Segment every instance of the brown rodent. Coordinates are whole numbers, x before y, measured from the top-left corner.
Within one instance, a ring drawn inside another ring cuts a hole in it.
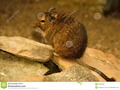
[[[74,13],[68,13],[61,11],[56,10],[55,8],[52,8],[47,11],[48,12],[43,13],[39,13],[35,21],[34,26],[35,28],[36,26],[38,27],[44,32],[42,32],[44,39],[45,37],[45,43],[52,45],[56,53],[63,58],[70,59],[79,59],[83,54],[86,48],[87,44],[87,35],[86,30],[83,24],[82,24],[77,20],[73,14]],[[109,78],[103,73],[99,70],[95,68],[84,63],[82,63],[80,64],[96,72],[100,75],[107,81],[116,81],[112,78]]]
[[[87,45],[87,35],[86,30],[83,24],[82,24],[76,20],[75,16],[71,13],[65,13],[61,11],[59,11],[55,9],[51,9],[47,12],[38,14],[37,18],[35,22],[36,26],[41,27],[39,28],[43,31],[45,39],[46,39],[47,44],[48,44],[52,45],[56,53],[60,56],[64,58],[71,59],[76,59],[80,58],[83,54]]]

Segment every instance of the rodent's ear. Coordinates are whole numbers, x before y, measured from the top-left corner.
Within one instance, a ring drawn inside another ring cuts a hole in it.
[[[57,12],[56,8],[52,7],[48,10],[47,14],[48,12],[50,22],[52,23],[56,21],[57,17]]]
[[[57,9],[53,7],[52,7],[47,11],[50,12],[55,11]]]

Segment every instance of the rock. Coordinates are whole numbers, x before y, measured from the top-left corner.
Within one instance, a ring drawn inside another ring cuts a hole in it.
[[[75,65],[79,65],[77,61],[78,60],[70,60],[62,58],[58,56],[54,56],[52,60],[61,70],[69,69],[68,68]]]
[[[44,65],[37,62],[31,61],[30,61],[26,59],[20,58],[11,54],[10,54],[0,51],[0,81],[23,81],[21,82],[26,81],[42,81],[44,76],[43,75],[49,70],[44,66],[42,66]]]
[[[105,53],[99,50],[88,48],[87,48],[83,56],[84,57],[79,58],[81,59],[75,60],[70,60],[64,59],[60,57],[56,56],[53,57],[53,62],[57,64],[61,70],[65,70],[72,66],[76,66],[76,65],[80,66],[82,64],[78,63],[81,62],[81,61],[100,70],[101,71],[110,78],[112,77],[116,79],[116,81],[120,81],[120,75],[119,77],[120,73],[120,60],[113,56],[113,55]],[[97,77],[99,81],[105,81],[100,75],[95,72],[91,70],[92,74],[96,76]]]
[[[32,40],[27,39],[22,37],[16,36],[12,37],[0,36],[0,49],[7,52],[11,53],[18,56],[23,57],[28,59],[37,61],[41,62],[45,62],[49,60],[52,55],[53,51],[53,50],[52,46],[47,45],[40,43],[37,42]]]
[[[39,75],[28,75],[30,76],[25,76],[22,78],[22,82],[43,82],[46,77],[47,76]]]
[[[82,64],[78,63],[81,61],[87,64],[100,70],[101,71],[110,78],[112,77],[116,79],[116,81],[120,81],[120,60],[113,56],[113,55],[105,53],[99,50],[88,48],[86,50],[84,54],[80,59],[76,60],[70,60],[64,59],[58,56],[55,56],[51,57],[53,53],[53,49],[51,46],[39,43],[32,40],[30,40],[20,37],[10,37],[0,36],[0,49],[7,52],[11,53],[12,54],[5,53],[1,51],[0,52],[0,81],[97,81],[97,77],[99,81],[105,81],[102,77],[95,72],[80,65]],[[63,72],[53,74],[46,76],[43,75],[49,70],[46,67],[37,62],[32,62],[34,61],[45,62],[49,60],[49,59],[53,59],[52,60],[62,71]],[[18,55],[16,56],[14,56],[10,54]],[[19,58],[22,57],[26,58],[27,59]],[[32,61],[26,61],[28,60],[34,60]],[[16,57],[19,56],[21,57]]]
[[[96,77],[95,76],[91,74],[90,70],[85,68],[81,66],[75,65],[77,66],[72,66],[68,68],[67,69],[62,71],[62,72],[49,75],[43,79],[45,80],[43,81],[49,81],[62,82],[60,81],[64,82],[68,82],[72,81],[73,83],[73,81],[77,82],[81,82],[85,81],[83,82],[88,81],[98,81]]]
[[[110,54],[102,52],[102,51],[90,48],[87,48],[84,55],[81,59],[78,60],[78,62],[81,61],[100,70],[101,71],[110,78],[112,77],[116,79],[116,81],[120,81],[120,60],[118,59],[114,56]],[[94,72],[92,72],[99,80],[100,81],[105,81],[101,76]]]

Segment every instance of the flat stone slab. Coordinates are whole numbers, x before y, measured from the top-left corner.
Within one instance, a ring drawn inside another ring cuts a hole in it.
[[[90,48],[87,47],[85,52],[83,56],[79,59],[75,60],[72,60],[64,59],[58,56],[53,55],[53,50],[52,46],[47,45],[39,43],[35,41],[20,37],[16,36],[17,37],[12,37],[0,36],[0,69],[0,81],[105,81],[102,77],[95,72],[89,69],[88,69],[81,65],[80,64],[81,61],[87,64],[100,70],[101,71],[110,78],[112,77],[116,79],[116,81],[120,81],[120,60],[118,59],[114,56],[110,54],[102,52],[102,51]],[[37,62],[35,62],[33,61],[45,62],[49,60],[50,58],[62,71],[58,73],[50,74],[52,75],[44,76],[44,74],[49,70],[41,64]],[[2,52],[5,51],[9,53]]]
[[[43,64],[33,61],[30,61],[26,59],[22,58],[20,58],[11,54],[1,51],[0,52],[0,81],[12,81],[10,82],[14,81],[12,82],[19,81],[23,81],[21,82],[26,81],[31,81],[28,79],[31,79],[33,81],[38,81],[36,80],[42,81],[43,75],[48,71],[48,67],[47,69]],[[35,79],[36,77],[38,78],[36,79]],[[40,76],[38,77],[36,76]],[[30,77],[32,78],[29,78]]]
[[[2,50],[18,56],[22,57],[35,61],[44,62],[48,61],[53,54],[53,50],[52,46],[47,45],[40,43],[37,42],[32,40],[17,36],[12,37],[0,36],[0,50]]]
[[[102,51],[95,49],[89,48],[87,47],[85,52],[83,56],[84,57],[79,58],[81,59],[74,60],[64,59],[58,56],[54,56],[53,59],[52,59],[55,64],[59,66],[58,67],[62,70],[67,70],[69,67],[78,65],[78,66],[82,65],[81,64],[80,65],[81,61],[88,65],[89,65],[98,69],[101,71],[110,78],[114,77],[113,78],[117,81],[120,81],[120,60],[118,59],[114,56],[110,54],[102,52]],[[105,81],[100,75],[95,72],[89,69],[88,71],[90,70],[91,72],[91,74],[95,75],[98,79],[100,81]]]
[[[116,58],[114,55],[106,53],[96,49],[88,48],[87,48],[84,55],[81,59],[78,60],[78,62],[81,61],[87,64],[100,70],[101,71],[110,78],[113,77],[116,81],[120,81],[120,59]],[[99,81],[105,81],[102,77],[94,72],[92,72],[94,75],[98,77]]]
[[[62,71],[62,72],[49,75],[44,78],[44,81],[48,81],[63,82],[71,82],[69,81],[75,82],[73,81],[78,82],[84,82],[82,81],[86,82],[89,81],[90,82],[94,81],[98,81],[97,77],[95,77],[92,73],[91,75],[91,71],[88,69],[82,66],[81,66],[76,65],[72,66],[68,68],[67,69]]]
[[[42,76],[37,75],[35,76],[36,75],[32,76],[28,76],[23,79],[26,81],[36,81],[51,82],[93,82],[98,81],[97,77],[96,76],[92,74],[90,70],[84,67],[79,65],[78,67],[78,65],[74,65],[74,66],[69,67],[65,70],[62,71],[58,73],[50,74],[52,75]]]

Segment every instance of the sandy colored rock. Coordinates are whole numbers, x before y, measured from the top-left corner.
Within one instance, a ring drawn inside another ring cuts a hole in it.
[[[86,50],[82,58],[81,58],[77,60],[70,60],[64,59],[58,56],[55,56],[52,58],[51,57],[53,52],[53,48],[51,46],[42,44],[31,40],[20,37],[10,37],[0,36],[0,49],[4,51],[8,52],[21,57],[28,58],[26,59],[22,59],[17,57],[10,54],[5,53],[1,51],[0,54],[0,61],[1,59],[0,66],[1,70],[0,71],[0,80],[9,81],[9,80],[14,81],[44,81],[45,78],[45,81],[86,81],[90,81],[97,80],[93,78],[92,79],[93,75],[95,78],[97,77],[99,81],[105,81],[102,77],[95,72],[80,66],[79,61],[81,61],[100,70],[101,71],[110,78],[112,77],[116,79],[116,81],[120,81],[120,60],[118,59],[114,56],[110,54],[105,53],[99,50],[88,48]],[[44,74],[49,70],[47,69],[43,69],[44,66],[42,66],[37,62],[32,62],[34,61],[45,62],[49,60],[50,58],[52,59],[54,63],[62,70],[64,70],[62,72],[50,75],[45,77],[45,76],[42,75]],[[83,78],[82,76],[86,77],[89,76],[88,78],[82,79]],[[26,61],[28,60],[34,60],[32,61]],[[74,72],[75,74],[71,73]]]
[[[81,58],[77,60],[70,60],[64,59],[60,57],[56,56],[53,57],[53,62],[55,63],[63,70],[67,69],[72,66],[79,65],[80,65],[79,62],[81,61],[87,64],[100,70],[101,71],[110,78],[112,77],[116,79],[116,81],[120,81],[120,60],[118,59],[114,56],[110,54],[102,52],[102,51],[94,49],[88,48],[87,48],[82,58]],[[95,72],[91,70],[92,74],[94,74],[99,80],[100,81],[105,81],[100,75]]]
[[[64,70],[70,67],[75,65],[79,65],[80,64],[76,61],[78,60],[70,60],[66,59],[56,56],[54,56],[52,60],[61,70]]]
[[[80,82],[85,81],[83,82],[87,81],[91,81],[89,82],[94,81],[98,81],[96,77],[92,74],[91,74],[90,70],[85,68],[81,66],[77,66],[79,65],[75,66],[72,66],[63,71],[62,72],[49,75],[43,79],[45,80],[43,81],[48,81],[63,82],[68,82],[72,81],[73,83],[73,81]]]
[[[43,82],[46,76],[40,75],[32,75],[28,76],[24,76],[22,79],[22,82],[25,82],[23,81],[28,82]]]
[[[110,79],[112,77],[116,79],[116,81],[120,81],[120,60],[118,59],[114,56],[110,54],[102,52],[102,51],[90,48],[87,48],[84,55],[81,59],[77,60],[79,61],[79,60],[84,62],[85,63],[98,69],[108,76]],[[91,72],[95,75],[95,77],[96,75],[100,82],[101,81],[105,81],[103,78],[96,73],[95,72]]]
[[[8,52],[21,57],[28,58],[32,60],[38,61],[41,62],[45,62],[49,60],[52,55],[53,51],[53,48],[51,46],[40,43],[37,42],[32,40],[17,36],[12,37],[0,36],[0,49],[4,51]]]
[[[23,59],[16,56],[14,56],[10,54],[0,51],[0,81],[23,81],[21,82],[26,81],[41,81],[43,80],[43,76],[48,70],[48,68],[47,68],[41,64],[37,62],[26,60],[28,59]]]

